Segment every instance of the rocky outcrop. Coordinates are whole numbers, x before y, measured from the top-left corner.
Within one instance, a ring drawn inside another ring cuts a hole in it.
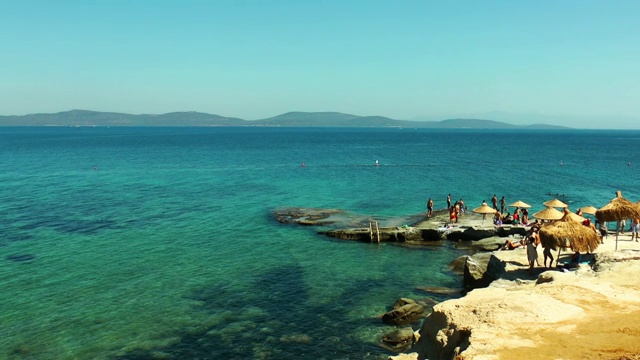
[[[493,263],[500,264],[506,270],[502,278],[493,282],[486,288],[477,288],[462,298],[445,301],[434,306],[433,311],[425,320],[420,332],[421,338],[410,351],[418,354],[420,359],[537,359],[559,358],[570,359],[632,358],[639,356],[640,350],[637,346],[640,331],[640,284],[637,280],[637,275],[640,271],[640,251],[603,252],[595,255],[590,265],[580,265],[576,271],[545,270],[540,268],[532,274],[528,272],[526,264],[526,251],[517,249],[512,251],[503,251],[483,255],[483,260],[488,256],[487,268]],[[469,257],[467,263],[480,261]],[[412,354],[407,354],[405,358],[417,358]]]
[[[496,229],[493,227],[461,227],[450,231],[446,236],[448,240],[469,240],[471,241],[478,240],[494,236],[496,235]]]
[[[303,225],[329,225],[335,223],[335,220],[330,219],[332,216],[346,213],[342,210],[334,209],[297,208],[286,208],[282,209],[274,210],[274,216],[277,221],[281,223],[293,223]]]
[[[467,256],[464,267],[463,278],[463,284],[466,291],[470,291],[477,288],[481,288],[489,286],[490,283],[500,278],[506,269],[504,263],[497,258],[493,253],[479,253],[472,256]]]
[[[527,228],[519,226],[508,226],[496,227],[489,223],[484,225],[481,219],[473,214],[468,214],[463,217],[460,222],[455,224],[447,223],[448,215],[446,211],[440,211],[435,213],[434,217],[426,219],[419,214],[403,217],[410,225],[396,226],[382,226],[374,217],[357,215],[338,209],[299,208],[299,207],[274,210],[274,217],[279,222],[287,224],[295,224],[311,226],[331,226],[335,229],[318,231],[318,233],[327,236],[344,240],[367,242],[389,242],[410,245],[430,245],[437,244],[444,240],[468,242],[465,246],[480,251],[493,251],[503,244],[505,237],[525,233]]]
[[[504,245],[507,238],[503,237],[495,236],[490,237],[471,242],[471,247],[479,251],[488,252],[499,250]]]
[[[424,312],[425,308],[412,299],[400,298],[393,306],[392,310],[382,315],[381,319],[384,323],[394,325],[404,325],[416,322],[417,321],[424,316]]]
[[[393,331],[383,336],[382,340],[385,346],[390,350],[399,352],[408,348],[413,345],[417,337],[417,335],[411,327],[404,327]]]
[[[378,231],[380,242],[389,242],[415,244],[431,244],[435,242],[446,240],[468,242],[461,246],[480,251],[493,251],[498,249],[503,245],[508,237],[502,237],[497,234],[506,232],[498,228],[457,226],[452,227],[425,228],[410,226],[402,227],[389,227],[376,229],[362,228],[334,229],[336,230],[319,231],[320,234],[344,240],[351,240],[365,242],[378,242]]]
[[[463,275],[467,258],[468,257],[467,255],[463,255],[456,258],[449,263],[449,270],[450,270],[454,273],[459,275]]]
[[[437,231],[428,229],[420,229],[413,227],[394,227],[392,228],[382,228],[369,230],[369,228],[349,229],[344,229],[321,231],[318,233],[331,237],[347,240],[352,240],[366,242],[385,242],[408,243],[417,243],[439,241],[443,239]]]

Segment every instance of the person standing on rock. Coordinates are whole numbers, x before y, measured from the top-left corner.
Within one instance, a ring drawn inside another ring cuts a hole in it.
[[[497,210],[498,210],[498,200],[496,194],[494,194],[492,198],[492,204],[494,209]]]
[[[485,200],[483,200],[482,203],[481,207],[482,206],[486,206],[487,204]],[[482,216],[483,214],[483,222],[486,218],[486,214],[483,213]]]
[[[533,230],[526,240],[527,248],[527,257],[529,265],[529,272],[532,273],[535,264],[536,264],[538,256],[537,247],[540,241],[537,231]]]
[[[451,208],[451,194],[448,194],[447,199],[447,209],[450,210]]]
[[[506,206],[506,201],[504,196],[503,195],[500,201],[500,212],[501,214],[504,213],[504,210]]]
[[[543,251],[544,259],[544,267],[547,268],[547,263],[547,259],[550,259],[549,265],[548,267],[551,268],[553,264],[554,258],[551,251],[552,249],[549,247],[544,247]]]
[[[432,199],[433,198],[429,198],[428,202],[427,203],[427,211],[428,209],[427,216],[428,218],[432,217],[432,214],[434,203]]]

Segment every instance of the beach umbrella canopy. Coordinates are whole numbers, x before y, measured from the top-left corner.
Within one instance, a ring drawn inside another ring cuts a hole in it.
[[[595,215],[597,208],[596,208],[592,206],[586,206],[579,209],[584,213],[587,214]]]
[[[567,219],[565,220],[577,222],[582,224],[582,223],[587,219],[583,217],[572,212],[567,209],[564,216]]]
[[[593,228],[574,221],[569,220],[567,215],[560,220],[544,226],[540,230],[540,240],[543,247],[555,250],[559,248],[563,249],[570,248],[575,251],[584,252],[592,252],[599,246],[600,240]]]
[[[547,206],[546,209],[540,211],[533,214],[533,217],[537,219],[544,220],[558,220],[562,218],[563,217],[563,213],[552,207]]]
[[[483,204],[483,205],[479,207],[472,210],[473,212],[483,214],[495,214],[496,212],[496,210],[486,204]]]
[[[483,203],[482,206],[479,207],[472,210],[473,212],[483,214],[495,214],[497,211],[485,203]],[[484,218],[483,216],[483,222],[481,223],[484,223]]]
[[[596,211],[595,216],[600,222],[609,221],[618,221],[626,219],[636,219],[640,218],[640,206],[631,202],[628,200],[622,197],[621,191],[616,191],[616,198],[612,199],[609,203]]]
[[[596,211],[595,216],[601,223],[607,221],[620,221],[626,219],[640,219],[640,206],[622,197],[621,191],[616,191],[616,198],[612,199],[609,203]],[[616,229],[616,249],[617,251],[618,229]]]
[[[563,208],[568,207],[568,205],[561,201],[557,199],[553,199],[545,202],[542,204],[548,207],[558,207]]]
[[[506,206],[510,207],[529,208],[531,207],[530,205],[523,202],[519,200],[515,202]]]

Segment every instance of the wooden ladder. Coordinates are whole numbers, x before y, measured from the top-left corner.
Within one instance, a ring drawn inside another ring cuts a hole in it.
[[[374,239],[373,232],[373,222],[370,222],[369,225],[370,240],[372,243]],[[377,242],[380,243],[380,236],[379,225],[377,221],[375,221],[375,226],[377,237]]]

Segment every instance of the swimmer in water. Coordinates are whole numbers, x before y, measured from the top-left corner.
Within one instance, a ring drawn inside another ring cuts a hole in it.
[[[305,165],[307,164],[303,163],[302,162],[301,167],[305,168],[307,166]]]
[[[379,163],[377,159],[375,162],[376,166],[379,166]]]

